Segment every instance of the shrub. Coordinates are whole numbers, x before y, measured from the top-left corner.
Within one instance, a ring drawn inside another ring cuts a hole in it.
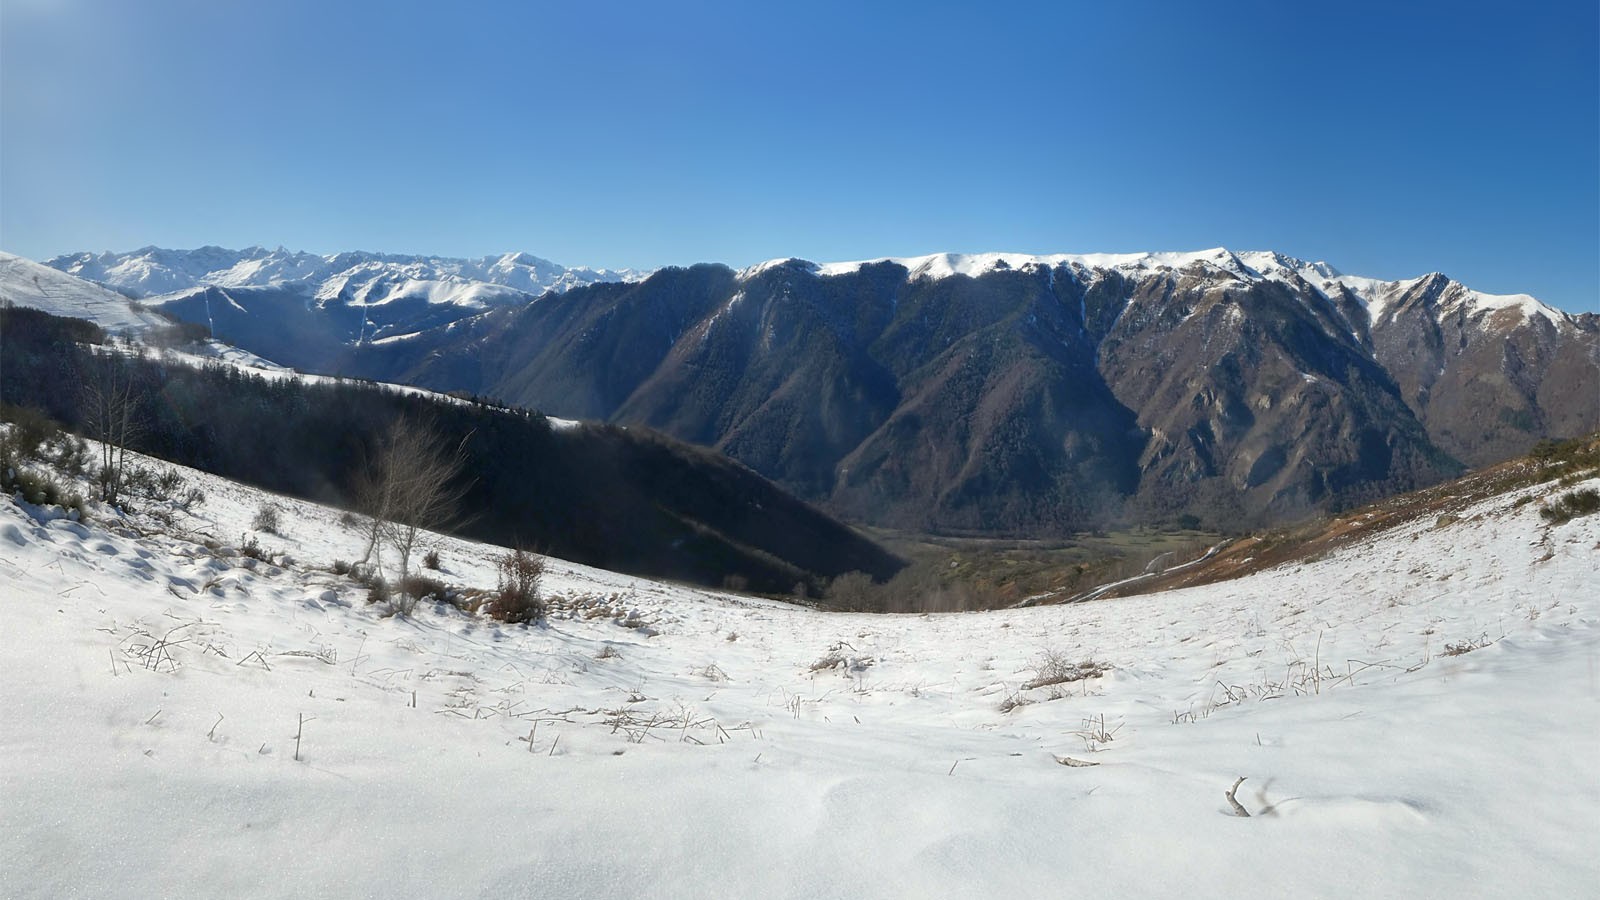
[[[37,505],[56,505],[82,512],[82,500],[49,474],[25,467],[25,461],[43,459],[43,446],[52,436],[61,434],[53,421],[29,408],[0,406],[0,417],[10,422],[10,427],[0,432],[0,490],[20,495],[24,501]]]
[[[1551,503],[1539,509],[1541,516],[1552,524],[1560,524],[1575,518],[1600,512],[1600,491],[1590,488],[1570,492],[1559,497]]]
[[[40,506],[58,506],[66,510],[76,512],[80,521],[86,514],[85,501],[83,497],[47,474],[32,470],[19,468],[12,464],[6,464],[0,471],[0,486],[7,492],[19,494],[24,501]]]
[[[278,535],[280,526],[280,512],[276,505],[268,503],[259,507],[252,521],[252,528],[258,531]]]
[[[1566,478],[1585,477],[1578,474],[1600,463],[1600,442],[1591,437],[1558,441],[1548,440],[1539,442],[1530,452],[1530,456],[1543,465],[1546,475]]]
[[[10,423],[10,427],[0,442],[6,448],[0,453],[13,455],[19,459],[43,459],[45,446],[63,438],[63,432],[55,421],[33,408],[6,405],[0,408],[0,418]]]
[[[1101,675],[1110,668],[1106,664],[1087,659],[1073,663],[1065,654],[1052,650],[1044,650],[1034,661],[1033,666],[1035,677],[1024,685],[1025,691],[1041,687],[1079,681]]]
[[[423,564],[425,568],[436,571],[441,568],[440,554],[436,548],[430,550],[423,556]]]
[[[870,575],[864,572],[852,571],[838,576],[828,585],[827,596],[834,606],[846,610],[865,611],[874,609],[874,585]]]
[[[393,613],[403,617],[411,616],[420,601],[430,596],[442,601],[452,600],[454,592],[440,580],[419,574],[405,575],[395,584],[391,585],[380,575],[372,575],[364,580],[369,588],[368,603],[387,602]]]
[[[45,461],[56,468],[65,475],[72,477],[83,476],[88,472],[92,456],[86,440],[79,436],[62,431],[55,440],[46,445]]]
[[[1583,448],[1583,441],[1574,439],[1564,440],[1544,439],[1537,442],[1530,451],[1529,455],[1542,462],[1559,461],[1565,461],[1571,459],[1579,454]]]
[[[204,502],[205,494],[197,488],[188,488],[186,480],[176,471],[171,469],[128,465],[123,467],[123,476],[121,488],[123,495],[158,503],[167,503],[186,511]],[[78,452],[69,449],[64,455]]]
[[[0,432],[0,488],[9,493],[20,493],[25,501],[38,505],[58,505],[66,495],[62,486],[46,474],[25,469],[24,462],[41,458],[43,445],[53,424],[49,419],[28,408],[4,407],[0,412],[11,423],[10,427]]]
[[[439,600],[447,600],[450,592],[447,586],[439,579],[419,574],[407,575],[401,582],[401,588],[403,592],[415,601],[431,596]]]
[[[877,584],[864,572],[851,572],[838,576],[828,585],[827,598],[831,606],[852,611],[893,613],[910,612],[949,612],[976,608],[983,604],[973,584],[945,577],[946,560],[923,559],[905,567],[886,583]]]
[[[17,444],[10,433],[0,433],[0,484],[8,493],[16,490],[16,482],[22,475],[22,464],[23,456]]]
[[[540,595],[539,590],[545,563],[545,557],[519,547],[506,553],[497,559],[499,583],[496,595],[483,607],[491,617],[510,623],[535,622],[543,619],[546,612],[546,605]]]
[[[334,561],[331,568],[333,573],[341,576],[350,574],[352,568],[351,563],[345,560],[339,559]]]
[[[241,535],[241,541],[240,552],[243,556],[262,561],[270,561],[270,552],[264,549],[254,535]]]

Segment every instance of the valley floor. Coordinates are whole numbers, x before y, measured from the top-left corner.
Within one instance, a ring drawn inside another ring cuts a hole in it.
[[[103,516],[88,526],[0,497],[0,894],[8,896],[1052,897],[1069,896],[1593,896],[1600,875],[1600,515],[1549,527],[1513,493],[1478,504],[1448,526],[1415,522],[1309,562],[1207,587],[1067,606],[921,617],[830,613],[637,579],[553,561],[544,586],[556,605],[545,626],[508,626],[436,605],[392,618],[328,565],[360,556],[361,540],[331,511],[190,472],[210,498],[180,536],[141,533]],[[274,565],[204,548],[195,535],[236,543],[266,499],[282,506],[285,536],[260,535],[263,546],[293,556]],[[439,538],[446,581],[492,588],[495,547]],[[1069,675],[1088,660],[1110,667],[1101,676],[1029,688],[1043,674]],[[1236,817],[1223,793],[1243,775],[1236,797],[1251,817]]]

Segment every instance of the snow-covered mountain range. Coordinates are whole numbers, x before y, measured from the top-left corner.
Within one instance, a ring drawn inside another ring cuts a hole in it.
[[[540,264],[504,257],[469,262],[352,253],[328,257],[260,251],[147,251],[115,257],[65,257],[51,262],[120,286],[172,287],[179,272],[189,286],[147,299],[151,306],[269,360],[301,369],[485,395],[567,417],[647,425],[717,449],[803,496],[853,518],[917,530],[1065,532],[1127,514],[1148,520],[1190,514],[1212,523],[1284,520],[1418,485],[1525,451],[1538,439],[1587,433],[1600,426],[1600,315],[1570,315],[1526,295],[1485,294],[1438,273],[1397,280],[1370,279],[1279,253],[1218,248],[1192,252],[1113,254],[951,254],[826,263],[784,258],[740,269],[704,264],[532,294]]]
[[[339,355],[349,348],[440,327],[490,309],[526,307],[543,294],[599,283],[647,278],[648,272],[565,267],[530,254],[515,253],[471,259],[355,252],[324,255],[256,247],[236,251],[212,246],[183,251],[149,247],[126,253],[72,253],[46,261],[47,266],[144,301],[150,306],[211,328],[217,337],[290,366],[337,372]]]
[[[471,259],[349,251],[326,255],[258,247],[235,250],[209,246],[186,251],[148,247],[133,251],[65,254],[45,261],[44,265],[135,298],[179,299],[203,288],[295,288],[310,295],[318,306],[332,302],[369,308],[413,300],[474,310],[526,303],[541,293],[606,282],[638,282],[650,276],[650,270],[568,267],[522,252]],[[1310,284],[1334,304],[1349,298],[1358,301],[1372,324],[1383,318],[1406,293],[1424,281],[1443,277],[1436,273],[1408,279],[1388,280],[1345,274],[1323,261],[1310,262],[1273,251],[1232,251],[1219,247],[1200,251],[1078,254],[948,253],[819,264],[790,257],[775,259],[739,270],[741,280],[780,266],[800,266],[823,278],[855,274],[866,266],[892,264],[905,268],[907,281],[938,280],[958,275],[976,278],[992,272],[1037,270],[1051,272],[1059,267],[1137,278],[1164,271],[1201,270],[1249,281],[1270,280]],[[1440,306],[1446,311],[1473,317],[1513,309],[1523,318],[1538,316],[1563,329],[1570,329],[1574,317],[1525,294],[1491,295],[1453,282]]]
[[[199,287],[254,288],[304,284],[318,301],[338,299],[374,306],[409,298],[481,308],[594,283],[641,281],[652,273],[648,270],[568,267],[522,252],[468,259],[355,251],[324,255],[258,247],[235,250],[209,246],[188,250],[147,247],[135,251],[66,254],[44,261],[45,265],[137,299],[182,292]],[[1332,296],[1347,291],[1361,300],[1375,321],[1399,295],[1433,274],[1409,279],[1388,280],[1345,274],[1323,261],[1310,262],[1273,251],[1232,251],[1221,247],[1191,252],[1096,253],[1087,254],[947,253],[816,264],[786,256],[742,269],[741,277],[753,276],[776,266],[801,264],[823,277],[853,274],[868,265],[890,263],[906,268],[908,280],[939,279],[959,275],[977,278],[989,272],[1035,268],[1049,271],[1061,266],[1139,276],[1164,270],[1211,269],[1247,280],[1304,280]],[[1515,308],[1525,316],[1538,315],[1558,324],[1572,317],[1525,294],[1495,295],[1460,287],[1449,302],[1469,314]]]
[[[496,396],[566,416],[645,424],[720,450],[798,492],[852,517],[913,530],[1073,530],[1106,515],[1195,515],[1215,523],[1280,520],[1433,481],[1465,465],[1483,465],[1523,451],[1540,438],[1588,433],[1600,424],[1600,316],[1572,316],[1527,296],[1482,293],[1438,273],[1392,281],[1345,275],[1333,266],[1272,252],[1214,249],[1195,252],[1079,255],[953,254],[829,263],[782,258],[739,270],[712,264],[660,271],[639,284],[586,286],[517,310],[497,310],[369,346],[340,360],[352,374]]]
[[[1252,281],[1274,281],[1313,284],[1323,296],[1336,301],[1348,293],[1361,302],[1370,321],[1380,321],[1396,300],[1421,282],[1442,277],[1439,272],[1408,279],[1387,280],[1343,273],[1324,261],[1309,262],[1274,251],[1234,251],[1222,247],[1190,252],[1094,253],[1090,254],[948,253],[819,264],[791,257],[774,259],[740,270],[741,277],[753,276],[777,266],[796,265],[807,268],[822,278],[858,273],[863,267],[888,263],[906,268],[908,280],[938,280],[958,275],[976,278],[992,272],[1037,270],[1049,272],[1063,266],[1077,271],[1115,273],[1125,278],[1146,276],[1165,271],[1197,270]],[[1514,308],[1525,318],[1539,315],[1559,327],[1572,322],[1573,317],[1526,294],[1498,295],[1476,291],[1456,282],[1442,306],[1470,316]]]
[[[291,284],[307,285],[318,300],[344,299],[374,305],[410,297],[424,297],[431,302],[486,306],[500,301],[515,302],[551,290],[560,291],[595,282],[638,280],[649,273],[628,269],[569,268],[523,252],[469,259],[362,252],[347,252],[325,255],[258,247],[235,250],[209,246],[186,251],[148,247],[126,253],[73,253],[46,260],[46,265],[140,299],[200,287],[273,287]]]

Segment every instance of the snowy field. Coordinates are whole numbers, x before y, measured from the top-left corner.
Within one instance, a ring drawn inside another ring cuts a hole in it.
[[[139,533],[103,514],[87,526],[0,497],[0,896],[728,897],[1593,897],[1600,888],[1600,515],[1550,527],[1514,494],[1477,505],[1451,524],[1414,523],[1322,559],[1204,588],[1066,606],[923,617],[828,613],[627,577],[552,560],[544,585],[557,607],[544,627],[506,626],[437,605],[392,618],[329,565],[361,556],[361,540],[330,510],[190,473],[209,498],[179,536]],[[260,534],[262,546],[294,557],[276,566],[204,547],[200,534],[237,546],[265,498],[284,508],[282,535]],[[498,548],[439,538],[446,581],[488,589]],[[1072,677],[1106,667],[1101,675],[1028,688],[1043,676]],[[1250,817],[1235,816],[1224,793],[1242,775],[1236,797]]]

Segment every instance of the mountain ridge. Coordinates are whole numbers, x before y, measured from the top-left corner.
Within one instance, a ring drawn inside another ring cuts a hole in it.
[[[266,287],[294,281],[327,280],[363,266],[389,266],[401,271],[430,271],[440,279],[483,282],[534,294],[600,282],[644,280],[657,269],[568,267],[521,250],[470,258],[355,250],[323,254],[254,245],[237,251],[212,245],[186,250],[147,246],[131,251],[80,251],[53,256],[42,264],[141,299],[207,285],[222,287]],[[1398,290],[1445,273],[1434,271],[1410,278],[1384,279],[1346,273],[1323,260],[1309,261],[1274,250],[1233,250],[1221,246],[1195,251],[1153,251],[1037,254],[1007,251],[966,253],[946,251],[907,257],[877,257],[854,261],[814,262],[798,256],[778,257],[735,269],[741,279],[779,265],[799,263],[825,277],[853,272],[865,265],[891,263],[902,265],[915,277],[977,276],[997,269],[1068,264],[1088,268],[1147,271],[1203,264],[1246,277],[1280,278],[1292,273],[1323,289],[1345,286],[1369,302],[1380,301],[1384,291]],[[1523,293],[1500,295],[1466,289],[1478,309],[1519,307],[1528,315],[1544,315],[1554,321],[1575,316]]]
[[[1380,283],[1284,256],[1219,250],[1186,255],[1114,257],[1104,269],[1067,256],[945,255],[830,265],[788,258],[737,270],[713,264],[663,270],[640,283],[588,287],[515,310],[488,311],[439,334],[361,351],[356,370],[440,388],[465,389],[574,416],[645,424],[718,449],[850,518],[898,527],[957,531],[1071,529],[1128,512],[1143,521],[1196,513],[1211,522],[1278,521],[1417,487],[1549,437],[1593,429],[1600,317],[1575,317],[1527,299],[1483,294],[1439,276]],[[1515,347],[1517,379],[1493,381],[1505,347]],[[1494,383],[1487,404],[1468,401]]]
[[[1193,515],[1217,526],[1277,522],[1367,501],[1522,452],[1536,440],[1600,428],[1600,315],[1564,313],[1527,296],[1480,293],[1437,273],[1395,281],[1373,280],[1275,252],[1214,249],[1187,253],[1091,254],[947,254],[821,264],[790,257],[737,269],[715,263],[665,268],[637,281],[600,282],[505,303],[461,307],[413,294],[379,304],[345,292],[320,302],[302,284],[193,290],[150,301],[180,319],[212,323],[218,335],[288,366],[485,395],[567,417],[647,425],[725,453],[808,498],[854,520],[918,530],[997,533],[1056,532]]]
[[[891,263],[907,269],[909,278],[945,278],[956,274],[975,277],[994,271],[1038,266],[1049,270],[1064,265],[1085,269],[1152,272],[1164,269],[1179,270],[1198,265],[1256,280],[1285,280],[1296,276],[1325,293],[1347,287],[1368,306],[1373,317],[1383,314],[1388,296],[1430,279],[1441,278],[1460,284],[1437,270],[1413,278],[1381,279],[1345,273],[1324,261],[1307,261],[1272,250],[1233,251],[1223,246],[1199,251],[1145,251],[1128,253],[1032,254],[1009,252],[960,253],[943,252],[910,257],[882,257],[856,261],[818,263],[798,257],[777,257],[739,270],[740,278],[786,264],[800,264],[822,277],[850,274],[867,265]],[[1557,323],[1574,315],[1549,305],[1528,294],[1495,295],[1462,287],[1464,304],[1473,312],[1517,308],[1526,316],[1540,315]]]

